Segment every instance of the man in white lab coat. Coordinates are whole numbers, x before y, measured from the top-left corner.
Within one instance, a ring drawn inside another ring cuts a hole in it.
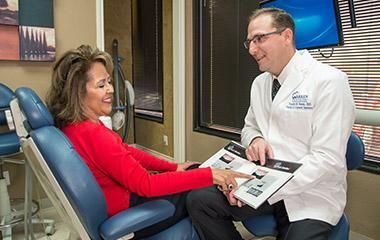
[[[225,193],[230,204],[221,198],[222,194],[211,188],[194,191],[188,197],[188,210],[201,239],[241,239],[240,235],[233,226],[232,220],[238,221],[267,212],[273,212],[278,222],[279,239],[326,239],[332,228],[339,220],[343,213],[346,202],[346,164],[345,155],[347,143],[354,121],[354,103],[346,74],[337,69],[317,61],[306,51],[295,50],[294,37],[294,22],[286,12],[278,9],[259,9],[251,15],[248,28],[247,39],[244,43],[250,54],[257,62],[262,73],[252,83],[250,104],[242,133],[242,142],[247,148],[246,154],[249,159],[264,164],[266,157],[299,162],[304,165],[296,172],[295,177],[269,199],[266,203],[256,210],[242,204],[229,193]]]

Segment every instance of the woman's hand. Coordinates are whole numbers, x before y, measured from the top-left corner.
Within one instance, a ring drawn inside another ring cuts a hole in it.
[[[184,163],[178,164],[176,171],[184,171],[193,165],[198,164],[196,165],[200,164],[196,162],[186,162]]]
[[[249,160],[253,161],[257,161],[259,160],[261,165],[265,165],[266,161],[266,157],[271,158],[273,158],[273,151],[271,147],[263,138],[259,137],[255,138],[247,148],[246,151],[246,155]]]
[[[230,191],[238,186],[237,182],[236,182],[235,178],[245,178],[250,179],[254,177],[251,175],[238,172],[231,170],[220,169],[216,169],[212,168],[211,170],[212,170],[213,183],[219,186],[220,191]]]

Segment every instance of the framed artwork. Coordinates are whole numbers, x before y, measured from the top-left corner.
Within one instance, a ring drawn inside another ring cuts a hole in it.
[[[56,48],[55,43],[55,33],[53,15],[53,0],[0,0],[0,60],[11,60],[34,61],[54,61],[55,59]]]

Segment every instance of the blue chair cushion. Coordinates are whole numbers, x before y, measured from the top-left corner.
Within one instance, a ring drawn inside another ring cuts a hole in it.
[[[11,132],[0,133],[0,156],[2,156],[12,154],[19,152],[20,146],[19,138],[16,133],[16,132],[13,131]]]
[[[199,237],[191,222],[190,218],[185,218],[173,226],[157,234],[146,239],[147,240],[164,240],[162,239],[169,240],[199,240]]]
[[[364,158],[365,152],[365,148],[364,144],[362,140],[356,133],[352,132],[348,141],[346,154],[347,168],[349,170],[353,170],[358,168],[362,165]]]
[[[270,214],[266,214],[268,215],[263,215],[250,218],[244,221],[243,222],[244,227],[245,226],[247,230],[253,234],[258,237],[272,236],[276,236],[277,234],[277,224],[274,215]]]
[[[166,200],[155,200],[133,207],[114,216],[104,222],[100,228],[101,236],[105,239],[117,239],[128,234],[142,229],[152,225],[168,218],[174,214],[175,208],[173,204]]]
[[[334,240],[348,240],[349,238],[349,233],[350,229],[348,220],[346,214],[343,214],[343,215],[340,220],[337,224],[333,229],[329,237],[329,239]]]

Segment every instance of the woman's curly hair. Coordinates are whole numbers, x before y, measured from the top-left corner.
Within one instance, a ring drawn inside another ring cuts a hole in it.
[[[99,50],[97,48],[93,49],[88,45],[81,45],[80,47],[68,51],[58,60],[54,66],[52,76],[52,82],[46,97],[46,103],[48,108],[52,114],[57,127],[61,128],[69,123],[78,122],[86,120],[84,113],[84,107],[83,103],[86,92],[86,85],[90,78],[88,73],[94,63],[99,62],[103,64],[110,75],[112,75],[113,65],[111,56],[107,53]]]

